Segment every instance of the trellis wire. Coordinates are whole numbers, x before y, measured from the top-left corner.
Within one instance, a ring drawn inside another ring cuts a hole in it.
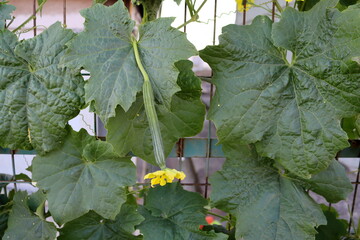
[[[204,191],[203,194],[206,199],[209,195],[209,189],[210,185],[208,179],[210,174],[209,173],[210,166],[213,161],[214,157],[220,157],[212,154],[214,146],[215,139],[212,138],[212,125],[211,121],[208,121],[207,130],[207,138],[202,140],[206,141],[205,148],[205,154],[200,154],[204,160],[205,170],[205,179],[200,179],[198,182],[180,183],[185,186],[200,187],[204,187]],[[352,231],[353,217],[356,210],[356,205],[358,197],[358,189],[360,177],[360,154],[355,156],[359,162],[355,181],[352,181],[354,188],[350,211],[349,227],[348,232]],[[182,169],[184,160],[192,162],[192,156],[185,156],[186,147],[189,146],[185,143],[191,142],[190,140],[181,138],[176,145],[176,156],[180,169]],[[34,152],[28,152],[11,150],[10,151],[2,150],[0,154],[11,154],[12,173],[15,177],[17,171],[16,170],[15,158],[16,154],[34,154]],[[214,0],[213,22],[212,43],[214,46],[216,42],[217,15],[218,1]],[[62,19],[63,24],[66,25],[67,21],[67,0],[63,0]],[[31,182],[14,180],[12,181],[0,181],[0,183],[12,183],[16,192],[18,190],[17,183],[25,183],[29,184]],[[95,137],[98,138],[98,118],[95,113],[93,119]],[[243,12],[237,14],[242,14],[242,24],[245,25],[247,21],[247,13],[245,9]],[[33,35],[37,36],[37,22],[35,17],[33,20]],[[272,3],[272,8],[271,19],[275,22],[275,15],[276,11],[275,7],[275,3]],[[210,84],[209,97],[210,103],[214,93],[214,86]],[[32,14],[35,15],[37,6],[37,0],[33,0],[32,7]],[[186,6],[185,4],[184,13],[184,24],[187,20],[187,15]],[[360,145],[358,140],[353,142],[358,149]],[[187,27],[185,24],[182,31],[187,32]],[[140,182],[140,184],[146,184],[148,183]]]

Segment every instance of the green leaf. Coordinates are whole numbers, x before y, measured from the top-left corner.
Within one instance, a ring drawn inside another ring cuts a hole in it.
[[[339,2],[336,7],[341,11],[345,10],[346,9],[351,5],[356,5],[354,4],[360,3],[360,0],[339,0]]]
[[[17,174],[16,173],[15,178],[17,181],[19,180],[22,180],[26,182],[32,182],[32,179],[27,175],[23,173],[19,173],[21,174]]]
[[[128,201],[122,205],[120,213],[116,216],[115,220],[110,220],[102,218],[101,216],[93,212],[90,212],[83,216],[70,222],[66,223],[62,229],[60,229],[60,233],[59,240],[71,240],[75,239],[80,240],[97,240],[101,239],[114,240],[132,240],[141,239],[141,237],[135,236],[131,234],[135,231],[135,226],[141,223],[144,219],[137,211],[137,205],[135,200],[130,200],[132,201]]]
[[[242,146],[237,143],[223,144],[223,150],[227,159],[221,171],[217,172],[209,178],[212,188],[212,190],[210,198],[215,207],[228,212],[236,217],[236,239],[253,240],[265,239],[278,240],[308,240],[313,239],[317,231],[313,228],[327,222],[321,211],[320,207],[305,193],[303,189],[286,178],[279,175],[278,170],[271,166],[272,160],[259,157],[253,147],[247,146]]]
[[[9,20],[11,19],[11,15],[10,15],[16,8],[15,6],[6,4],[6,1],[4,5],[1,1],[0,4],[0,30],[3,30],[5,26],[5,20]]]
[[[142,20],[143,24],[145,22],[152,21],[158,18],[158,14],[162,4],[163,0],[137,0],[136,3],[138,5],[142,5],[143,9],[143,15]]]
[[[326,225],[322,225],[317,228],[318,233],[316,236],[316,240],[339,240],[343,238],[340,238],[347,235],[347,231],[348,225],[347,221],[342,219],[338,219],[338,214],[336,210],[325,205],[321,205],[321,207],[327,220],[327,224]]]
[[[181,2],[181,1],[182,0],[174,0],[179,6]]]
[[[205,225],[205,211],[204,207],[208,202],[197,193],[190,192],[183,190],[179,183],[172,183],[164,186],[150,189],[144,206],[139,209],[145,219],[138,227],[144,236],[144,240],[150,240],[154,239],[161,240],[176,240],[191,239],[195,240],[202,239],[210,239],[223,240],[227,239],[227,235],[223,234],[216,234],[213,232],[205,232],[198,229],[201,224]]]
[[[12,201],[4,194],[0,194],[0,238],[2,239],[3,236],[6,229],[7,229],[7,225],[10,211],[12,207]]]
[[[59,21],[39,35],[31,39],[18,42],[16,35],[7,30],[0,32],[0,146],[15,149],[36,149],[38,153],[43,154],[52,150],[60,145],[66,135],[65,127],[67,122],[78,114],[79,110],[84,105],[83,98],[84,91],[83,86],[83,79],[78,71],[59,67],[59,60],[64,54],[66,48],[64,44],[74,37],[74,32],[62,28]]]
[[[8,228],[5,233],[4,239],[14,240],[25,239],[29,239],[48,240],[55,239],[57,231],[54,224],[41,219],[37,216],[29,209],[28,202],[28,197],[26,192],[20,191],[15,194],[14,199],[14,204],[9,216],[8,224]]]
[[[303,1],[297,0],[297,6],[300,12],[301,11],[307,11],[314,7],[320,0],[311,0]]]
[[[0,174],[0,181],[11,181],[13,180],[13,176],[8,174]],[[0,183],[0,191],[1,193],[2,188],[4,188],[9,184],[7,183]]]
[[[36,212],[39,207],[40,205],[41,207],[46,200],[46,195],[40,190],[38,190],[38,191],[32,194],[28,197],[28,206],[31,211]]]
[[[355,140],[360,138],[360,113],[359,115],[349,118],[344,118],[342,121],[342,127],[344,131],[346,131],[347,134],[349,139],[351,139]]]
[[[338,161],[334,160],[327,169],[319,173],[314,175],[311,179],[301,179],[302,184],[306,182],[306,187],[314,192],[319,194],[325,197],[327,201],[331,203],[335,203],[346,199],[347,197],[353,190],[352,184],[346,174],[344,167],[343,167]]]
[[[46,1],[44,0],[37,0],[38,6],[38,7],[42,8],[40,10],[40,15],[42,18],[42,13],[43,5],[41,5],[47,3],[43,1]]]
[[[215,122],[218,137],[222,143],[230,143],[236,141],[242,144],[254,143],[260,155],[274,159],[294,174],[306,178],[327,168],[338,151],[348,146],[347,136],[340,126],[340,119],[353,116],[360,112],[360,65],[350,59],[360,55],[360,9],[351,7],[341,13],[332,7],[336,5],[336,0],[323,0],[308,12],[299,12],[292,8],[286,8],[279,23],[273,23],[269,18],[262,16],[257,17],[250,26],[241,26],[231,25],[224,28],[220,40],[220,45],[208,47],[201,51],[200,56],[209,63],[214,73],[213,82],[216,86],[216,93],[210,109],[209,118]],[[292,59],[290,63],[284,58],[288,51],[293,53]]]
[[[121,204],[125,203],[126,197],[126,193],[124,187],[135,183],[135,167],[129,158],[121,157],[113,151],[112,145],[106,142],[96,141],[94,137],[87,134],[86,130],[82,129],[79,132],[71,131],[65,140],[64,145],[58,150],[52,152],[43,157],[39,156],[35,157],[33,161],[33,180],[37,182],[37,186],[47,192],[49,210],[56,222],[62,224],[77,218],[88,212],[89,210],[93,210],[105,218],[114,219],[119,212]]]
[[[156,108],[160,124],[161,133],[166,156],[170,153],[174,145],[179,138],[193,136],[202,130],[205,112],[205,108],[200,98],[201,94],[201,81],[194,74],[191,69],[193,64],[189,61],[185,60],[175,64],[180,72],[177,83],[181,87],[181,91],[175,94],[172,99],[170,109],[159,103],[155,103]],[[125,155],[130,152],[152,164],[156,164],[153,151],[152,139],[144,107],[142,95],[138,95],[137,100],[126,113],[121,107],[118,107],[114,118],[110,118],[106,127],[108,130],[107,141],[116,146],[115,151],[121,155]]]
[[[135,22],[130,19],[128,11],[120,0],[111,7],[96,5],[80,12],[85,19],[85,31],[81,33],[71,42],[68,53],[64,61],[68,66],[83,67],[91,73],[91,77],[86,85],[86,102],[94,102],[93,106],[105,124],[110,117],[115,116],[115,109],[119,104],[126,112],[135,100],[137,93],[141,91],[143,83],[143,79],[135,61],[135,57],[132,43],[133,39],[132,34]],[[180,90],[176,83],[178,72],[173,63],[196,54],[195,48],[186,38],[185,34],[171,27],[173,18],[163,18],[139,26],[139,39],[138,44],[141,60],[150,78],[157,101],[163,103],[169,108],[173,94]]]

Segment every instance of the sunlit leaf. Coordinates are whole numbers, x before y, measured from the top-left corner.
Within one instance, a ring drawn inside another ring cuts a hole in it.
[[[285,9],[279,22],[274,23],[267,17],[259,16],[248,26],[231,25],[224,28],[220,40],[220,45],[207,47],[199,55],[209,63],[213,71],[213,82],[216,86],[216,93],[210,109],[209,118],[215,122],[218,137],[222,143],[240,142],[242,144],[255,143],[258,152],[263,156],[272,158],[294,174],[306,178],[327,168],[338,151],[348,146],[347,136],[340,126],[341,118],[354,116],[360,112],[360,65],[350,59],[360,56],[360,8],[353,6],[342,12],[334,8],[337,0],[324,0],[307,12],[299,12],[292,8]]]
[[[132,33],[135,23],[129,16],[128,11],[121,0],[110,7],[98,4],[80,12],[85,19],[85,31],[81,33],[71,42],[68,53],[64,61],[69,66],[82,67],[91,72],[91,77],[86,85],[86,102],[93,102],[93,106],[105,124],[110,117],[115,116],[115,109],[119,104],[126,112],[136,100],[136,94],[142,90],[143,78],[136,64],[132,41],[135,41]],[[189,57],[197,53],[193,45],[186,39],[185,34],[171,27],[173,18],[162,18],[139,26],[139,35],[138,46],[141,60],[152,84],[156,100],[169,107],[173,95],[181,89],[176,83],[178,72],[173,63]]]
[[[65,45],[74,35],[73,31],[62,28],[59,22],[51,26],[45,31],[34,38],[18,42],[16,35],[8,30],[0,31],[0,146],[15,149],[36,149],[38,153],[43,154],[59,147],[67,133],[65,129],[66,123],[71,119],[76,116],[84,104],[83,98],[84,92],[83,79],[78,71],[60,67],[58,64],[66,49]]]

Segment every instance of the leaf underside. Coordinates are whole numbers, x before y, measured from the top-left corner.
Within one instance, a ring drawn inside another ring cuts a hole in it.
[[[195,135],[202,130],[205,113],[205,108],[200,98],[201,94],[201,80],[195,76],[191,69],[193,64],[189,61],[185,60],[175,63],[180,72],[178,77],[177,84],[181,87],[181,91],[175,94],[172,99],[170,109],[159,103],[155,103],[156,110],[158,115],[165,154],[167,156],[171,151],[175,143],[182,137],[187,137]],[[125,155],[130,152],[152,164],[156,165],[153,151],[153,147],[151,135],[144,107],[142,95],[139,95],[136,101],[126,113],[121,107],[117,108],[115,117],[110,119],[106,127],[108,130],[107,141],[116,146],[115,151],[121,155]]]
[[[87,102],[92,102],[96,112],[106,125],[109,118],[115,116],[115,109],[119,104],[126,112],[136,100],[136,94],[142,90],[143,78],[136,64],[134,50],[132,44],[133,39],[132,34],[135,23],[129,16],[128,11],[121,0],[110,7],[97,4],[80,12],[85,19],[85,31],[81,33],[71,42],[67,55],[63,61],[68,66],[82,67],[91,72],[91,77],[86,85],[86,92],[85,97]],[[139,26],[139,35],[138,46],[141,60],[153,86],[156,100],[169,107],[173,95],[180,90],[176,83],[178,72],[174,65],[177,61],[188,58],[197,53],[195,48],[186,38],[185,34],[171,27],[172,18],[162,18]]]
[[[314,227],[327,223],[320,208],[307,194],[301,187],[293,183],[288,179],[279,175],[278,170],[271,166],[271,160],[259,157],[253,147],[240,145],[236,143],[223,145],[223,149],[227,159],[222,170],[209,177],[212,188],[212,192],[210,198],[215,207],[233,214],[236,218],[236,239],[253,240],[313,240],[316,233]]]
[[[135,167],[129,158],[121,157],[113,151],[112,145],[106,142],[98,141],[92,136],[88,135],[84,128],[78,133],[69,129],[69,134],[65,140],[64,144],[61,148],[42,157],[38,156],[34,158],[32,167],[33,175],[33,180],[37,182],[37,186],[47,192],[47,197],[50,211],[55,221],[61,224],[77,218],[92,210],[104,217],[110,219],[114,219],[120,210],[120,206],[126,201],[126,193],[124,187],[135,184]]]
[[[73,31],[63,29],[59,21],[39,35],[31,39],[18,42],[16,35],[8,30],[0,31],[0,146],[15,149],[36,149],[38,153],[43,154],[60,146],[66,134],[65,127],[68,121],[77,115],[79,111],[83,106],[84,82],[79,72],[66,68],[59,67],[59,62],[65,51],[65,45],[74,35]]]
[[[269,18],[262,16],[256,17],[250,26],[231,25],[224,28],[220,40],[220,45],[207,47],[200,52],[200,56],[209,63],[214,73],[213,80],[217,90],[210,109],[209,118],[215,122],[220,143],[228,143],[238,141],[242,144],[255,143],[257,150],[261,155],[274,159],[294,174],[306,178],[327,168],[338,151],[348,146],[346,133],[341,129],[340,122],[342,118],[355,115],[360,112],[360,65],[350,59],[360,56],[360,8],[352,6],[341,12],[334,8],[337,0],[324,0],[307,12],[299,12],[292,8],[285,8],[281,20],[273,24]],[[292,52],[292,61],[288,62],[285,56]]]

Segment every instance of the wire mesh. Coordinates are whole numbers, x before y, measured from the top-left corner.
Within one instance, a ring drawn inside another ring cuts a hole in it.
[[[180,139],[176,145],[173,152],[168,160],[170,166],[187,172],[191,176],[181,183],[186,189],[199,192],[205,197],[209,197],[211,187],[208,180],[210,175],[214,172],[220,169],[224,160],[220,145],[216,145],[215,130],[214,126],[211,121],[206,120],[204,126],[204,130],[197,136],[193,138]],[[352,146],[341,154],[339,154],[339,160],[346,168],[354,188],[353,192],[346,201],[331,205],[338,209],[342,218],[347,218],[350,224],[348,231],[350,232],[358,221],[360,208],[359,190],[360,178],[360,140],[351,141]],[[25,160],[27,166],[36,152],[30,151],[12,150],[0,149],[1,156],[1,163],[0,174],[5,168],[5,161],[11,160],[11,170],[10,174],[15,175],[25,171],[19,169],[18,163]],[[103,127],[95,114],[91,115],[80,114],[80,119],[85,125],[89,132],[94,134],[96,138],[104,136]],[[61,12],[62,17],[61,22],[65,25],[68,23],[72,25],[71,19],[68,15],[69,3],[82,1],[68,0],[48,0],[48,5],[56,5],[56,11]],[[218,24],[218,0],[214,0],[207,3],[212,5],[212,17],[208,24],[212,23],[212,34],[208,37],[212,39],[212,44],[216,45],[219,27]],[[37,0],[31,0],[31,8],[29,8],[30,1],[10,0],[10,4],[14,5],[18,7],[22,6],[31,11],[24,13],[39,17],[40,13],[36,13],[37,5]],[[138,178],[139,184],[148,184],[143,182],[143,176],[149,171],[153,171],[154,167],[148,164],[140,159],[136,159]],[[203,100],[208,108],[214,93],[215,87],[209,83],[203,82]],[[38,18],[33,18],[32,25],[28,24],[25,28],[32,29],[32,35],[35,36],[44,28],[41,24],[50,25],[38,20]],[[237,13],[236,19],[242,19],[241,24],[246,25],[256,14],[252,13],[250,17],[245,9],[242,13]],[[15,190],[22,188],[18,184],[28,184],[31,182],[24,180],[17,180],[13,181],[0,181],[0,183],[12,183]],[[211,72],[202,69],[196,72],[199,77],[211,77]],[[270,16],[273,21],[276,21],[275,3],[272,3]],[[89,7],[92,1],[88,0],[78,4],[81,8]],[[186,5],[184,4],[183,20],[184,24],[188,19],[188,14],[186,10]],[[311,195],[319,202],[326,202],[315,194]],[[71,12],[80,10],[74,6],[71,8]],[[188,26],[184,25],[183,31],[188,33]],[[28,33],[24,33],[24,38],[31,37]],[[50,8],[44,7],[42,15]],[[73,30],[76,32],[82,30],[75,27]],[[84,77],[88,77],[88,73],[83,73]],[[231,2],[234,0],[227,0],[226,2]],[[89,122],[92,122],[92,129]],[[107,3],[111,4],[112,0]]]

